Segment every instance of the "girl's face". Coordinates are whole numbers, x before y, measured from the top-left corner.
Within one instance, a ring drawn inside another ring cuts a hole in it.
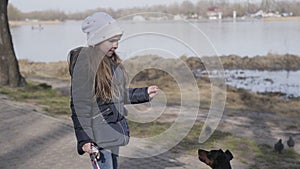
[[[115,51],[118,47],[118,41],[120,40],[121,36],[122,35],[119,35],[115,36],[109,39],[104,41],[98,45],[97,46],[101,51],[105,53],[106,56],[111,57]]]

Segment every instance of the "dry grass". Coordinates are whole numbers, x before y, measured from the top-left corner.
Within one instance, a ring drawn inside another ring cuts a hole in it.
[[[50,78],[54,78],[63,80],[67,80],[70,78],[68,73],[68,63],[66,62],[60,61],[62,62],[33,62],[26,60],[20,60],[19,63],[20,70],[22,74],[25,78],[28,77],[33,77]]]
[[[192,58],[181,58],[185,61],[183,63],[181,59],[165,59],[155,56],[149,56],[145,57],[139,57],[133,58],[124,62],[127,72],[129,72],[130,86],[133,87],[139,87],[157,84],[167,97],[167,105],[180,105],[182,93],[188,95],[190,92],[190,97],[184,99],[192,103],[196,101],[199,101],[193,92],[195,92],[194,87],[189,79],[190,74],[181,72],[186,72],[186,67],[198,68],[200,63],[198,59]],[[288,116],[299,116],[298,110],[300,109],[300,101],[296,99],[294,100],[285,100],[279,95],[264,95],[251,92],[242,89],[238,89],[228,86],[227,85],[226,98],[226,107],[228,108],[242,110],[249,110],[259,112],[271,113]],[[25,60],[21,60],[19,63],[22,74],[26,77],[36,77],[69,80],[68,67],[68,62],[36,63]],[[243,58],[245,59],[228,57],[222,59],[222,61],[228,65],[236,62],[242,65],[251,62],[255,63],[260,62],[259,66],[264,66],[268,67],[269,62],[273,64],[282,62],[282,59],[289,58],[296,61],[299,57],[287,55],[283,56],[271,55],[264,57],[258,57],[255,59]],[[208,78],[197,78],[196,82],[199,89],[199,93],[201,105],[205,107],[209,107],[212,97],[212,84]],[[176,72],[180,72],[178,76],[176,78]]]
[[[299,70],[300,68],[300,57],[298,56],[289,54],[281,55],[269,53],[267,56],[256,56],[252,58],[246,57],[241,58],[241,57],[235,55],[223,56],[222,55],[221,60],[225,69],[240,69],[261,70]]]
[[[281,55],[270,53],[269,53],[265,56],[245,57],[241,57],[236,55],[220,56],[219,58],[223,65],[224,69],[239,69],[260,70],[299,70],[300,68],[300,57],[295,55],[289,54]],[[204,58],[193,57],[185,58],[187,57],[182,57],[183,60],[193,69],[200,69],[204,70],[205,69],[204,60],[206,64],[207,63],[211,65],[216,65],[215,61],[219,60],[214,57],[202,57]]]
[[[237,89],[230,87],[228,87],[227,96],[227,100],[226,104],[228,108],[230,108],[242,110],[248,110],[258,112],[262,112],[269,113],[286,116],[292,116],[299,117],[300,100],[298,99],[291,100],[287,100],[283,98],[279,95],[265,95],[259,94],[242,89]]]
[[[70,111],[69,104],[70,100],[69,96],[64,96],[57,90],[53,90],[49,84],[49,86],[42,83],[42,84],[34,82],[28,81],[28,85],[24,87],[14,88],[4,87],[0,87],[0,94],[4,94],[15,100],[23,102],[27,102],[39,105],[43,107],[44,111],[49,112],[49,115],[55,116],[56,115],[65,115],[70,113]]]

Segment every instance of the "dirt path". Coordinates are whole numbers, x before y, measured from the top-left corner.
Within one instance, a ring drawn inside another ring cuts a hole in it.
[[[64,120],[51,117],[46,115],[36,106],[31,104],[16,102],[9,99],[5,95],[0,95],[0,128],[1,126],[0,135],[1,135],[0,140],[0,169],[31,169],[40,168],[47,169],[51,168],[55,169],[62,168],[85,168],[88,164],[88,160],[86,156],[79,157],[76,153],[75,148],[76,143],[71,123]]]

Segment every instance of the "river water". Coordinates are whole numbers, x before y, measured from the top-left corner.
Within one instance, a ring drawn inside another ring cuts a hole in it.
[[[184,42],[198,44],[200,48],[207,48],[205,50],[209,51],[208,47],[204,45],[200,45],[205,39],[200,38],[204,36],[196,36],[196,34],[204,34],[215,48],[217,54],[222,55],[235,54],[241,56],[247,56],[266,55],[268,52],[282,54],[288,53],[295,54],[300,56],[300,21],[265,22],[261,21],[233,22],[219,22],[215,21],[201,22],[192,22],[188,27],[186,22],[167,21],[165,22],[160,21],[154,22],[138,22],[134,23],[129,21],[121,24],[125,30],[125,35],[127,32],[150,31],[174,36],[182,37]],[[68,21],[60,24],[50,25],[41,25],[42,29],[32,29],[32,25],[26,25],[12,28],[11,30],[15,49],[18,59],[28,59],[32,61],[41,61],[45,62],[54,61],[64,61],[69,50],[77,46],[86,45],[86,39],[84,34],[81,30],[81,22],[77,21]],[[171,53],[176,56],[185,55],[196,55],[183,49],[178,45],[175,40],[168,40],[162,36],[148,35],[136,36],[125,46],[120,45],[119,53],[122,54],[134,53],[136,49],[150,48]],[[195,33],[191,30],[190,26],[196,26],[200,31]],[[213,55],[213,53],[206,52],[209,54]]]
[[[238,88],[242,88],[250,90],[256,92],[264,93],[269,92],[285,94],[284,97],[300,97],[300,81],[299,79],[300,75],[300,71],[284,71],[286,70],[278,71],[268,71],[248,70],[225,70],[226,78],[226,82],[230,85]]]

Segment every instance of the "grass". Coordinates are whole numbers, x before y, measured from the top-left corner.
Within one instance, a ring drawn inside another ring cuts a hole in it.
[[[267,95],[259,94],[245,90],[246,89],[238,89],[231,87],[228,86],[227,91],[226,107],[231,109],[240,110],[244,111],[243,110],[255,112],[260,112],[281,115],[279,116],[294,117],[299,117],[299,115],[300,101],[299,99],[289,100],[283,98],[282,96],[278,95]]]
[[[295,169],[299,169],[300,163],[299,158],[300,160],[300,155],[296,153],[293,149],[287,148],[285,148],[281,154],[278,153],[274,151],[272,146],[265,144],[259,144],[255,153],[255,160],[254,158],[255,163],[251,167],[255,168],[270,169],[279,169],[284,168]]]
[[[14,88],[4,87],[0,87],[0,94],[4,94],[17,101],[26,102],[32,103],[40,105],[44,108],[44,110],[54,115],[66,114],[70,114],[69,103],[69,97],[67,96],[63,96],[58,90],[54,90],[50,87],[52,86],[46,86],[48,85],[42,83],[42,84],[29,81],[27,86],[25,87]]]
[[[159,134],[170,127],[171,125],[171,123],[163,123],[155,121],[154,122],[146,123],[137,123],[132,121],[128,121],[130,129],[131,135],[131,136],[136,137],[142,138],[151,137]]]
[[[281,155],[273,151],[273,146],[265,144],[259,144],[253,140],[232,135],[232,134],[227,132],[223,132],[216,130],[212,135],[206,142],[202,144],[198,143],[199,136],[202,128],[202,124],[197,121],[187,136],[175,147],[171,151],[175,153],[183,153],[197,157],[197,151],[199,148],[207,150],[216,149],[223,149],[224,152],[228,148],[232,153],[235,159],[250,166],[251,169],[259,168],[260,169],[275,169],[284,168],[299,169],[300,163],[300,155],[296,153],[293,149],[285,149]],[[153,133],[164,131],[161,128],[166,129],[168,125],[164,124],[157,123],[155,127],[151,128],[151,130],[157,130]],[[145,128],[141,128],[138,130],[149,131]]]
[[[214,132],[212,136],[204,143],[202,144],[198,143],[198,141],[202,127],[202,124],[196,123],[193,127],[189,133],[182,141],[177,147],[178,149],[186,151],[187,154],[194,155],[194,157],[197,153],[197,151],[199,148],[208,150],[211,149],[216,148],[218,143],[225,138],[231,134],[219,131],[218,130]]]

